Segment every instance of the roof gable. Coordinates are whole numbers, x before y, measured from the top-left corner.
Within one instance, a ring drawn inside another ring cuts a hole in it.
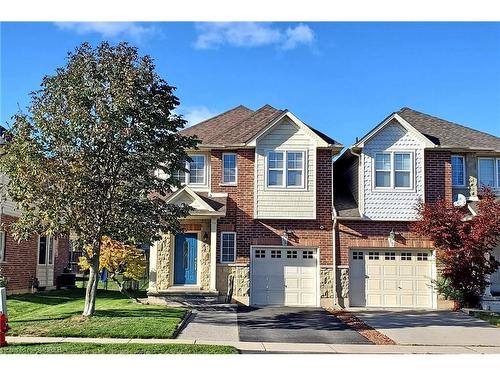
[[[391,126],[395,121],[403,128],[417,139],[423,143],[425,147],[431,148],[435,146],[429,139],[422,134],[403,118],[396,113],[393,113],[373,129],[360,140],[355,144],[351,147],[358,148],[362,148],[372,139],[383,129],[387,126]]]
[[[326,147],[334,145],[339,148],[342,146],[331,138],[305,124],[287,110],[279,110],[267,104],[257,110],[253,111],[243,106],[239,106],[181,131],[181,135],[192,136],[197,136],[201,141],[200,146],[211,147],[240,146],[255,146],[255,140],[276,125],[280,120],[286,116],[309,135],[316,140],[321,147]]]

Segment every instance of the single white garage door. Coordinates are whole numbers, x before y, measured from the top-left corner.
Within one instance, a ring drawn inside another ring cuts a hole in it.
[[[318,306],[318,255],[316,249],[301,249],[285,247],[271,248],[253,248],[251,254],[251,305],[307,306]]]
[[[419,309],[432,308],[433,293],[432,288],[432,252],[428,250],[405,250],[384,249],[380,250],[354,250],[350,251],[349,270],[349,302],[351,307],[379,307],[402,308],[415,308]]]

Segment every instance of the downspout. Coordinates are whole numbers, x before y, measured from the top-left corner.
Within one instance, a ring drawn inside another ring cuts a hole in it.
[[[331,172],[332,170],[331,179],[332,193],[331,200],[333,221],[332,234],[332,241],[333,263],[333,307],[335,308],[339,306],[338,301],[337,283],[337,279],[336,250],[336,235],[337,215],[336,210],[334,204],[334,188],[333,165],[334,161],[332,157],[331,166]]]

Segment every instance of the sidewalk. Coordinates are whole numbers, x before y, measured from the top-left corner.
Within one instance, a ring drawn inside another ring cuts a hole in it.
[[[179,339],[128,339],[106,338],[73,338],[51,337],[23,337],[11,336],[6,338],[8,343],[89,343],[108,344],[129,343],[156,344],[196,344],[219,345],[227,345],[235,347],[244,353],[318,353],[345,354],[500,354],[500,347],[482,346],[461,346],[399,345],[374,345],[352,344],[321,344],[252,342],[230,341],[211,341]]]

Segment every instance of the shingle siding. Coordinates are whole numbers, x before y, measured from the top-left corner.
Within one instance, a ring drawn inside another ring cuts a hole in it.
[[[364,207],[364,216],[369,219],[376,220],[414,220],[417,216],[417,206],[419,202],[424,199],[424,155],[423,144],[401,126],[394,121],[384,128],[366,143],[362,153],[363,173]],[[392,189],[378,191],[374,189],[374,168],[375,154],[383,151],[407,151],[413,153],[413,185],[411,190],[400,191]]]

